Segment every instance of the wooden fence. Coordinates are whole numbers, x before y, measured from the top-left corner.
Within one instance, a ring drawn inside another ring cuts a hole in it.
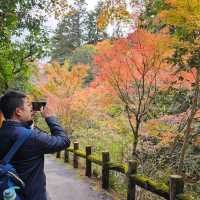
[[[102,166],[102,189],[109,189],[109,171],[112,170],[122,173],[126,175],[128,180],[127,191],[127,200],[136,200],[136,186],[140,186],[142,188],[160,196],[168,200],[194,200],[194,198],[189,195],[184,193],[184,181],[182,177],[178,175],[173,175],[169,176],[169,184],[162,183],[158,183],[152,180],[147,177],[137,174],[137,162],[133,160],[129,161],[128,165],[120,163],[114,163],[110,162],[109,152],[102,152],[102,158],[101,160],[92,155],[92,147],[87,145],[84,152],[79,149],[79,142],[74,142],[73,147],[67,148],[64,152],[64,162],[69,162],[69,152],[73,152],[73,167],[77,169],[79,164],[78,161],[78,157],[83,157],[86,161],[85,175],[88,177],[92,177],[92,163]],[[61,152],[57,152],[56,158],[61,158]]]

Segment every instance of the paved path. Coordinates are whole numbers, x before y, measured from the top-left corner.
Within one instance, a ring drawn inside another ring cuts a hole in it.
[[[47,188],[48,196],[49,200],[112,200],[112,198],[107,195],[103,191],[99,192],[95,191],[87,179],[85,180],[78,175],[77,171],[73,169],[70,165],[62,163],[53,156],[52,155],[48,155],[45,159],[45,169],[47,180]]]

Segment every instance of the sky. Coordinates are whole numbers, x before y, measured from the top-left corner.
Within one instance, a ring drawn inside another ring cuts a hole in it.
[[[49,29],[54,30],[56,27],[58,23],[58,19],[57,21],[54,17],[49,17],[46,23],[45,24]],[[87,9],[89,10],[93,10],[97,4],[98,0],[85,0],[85,1],[87,5]],[[69,1],[70,3],[70,0]]]
[[[94,9],[98,1],[96,0],[86,0],[86,2],[88,5],[87,6],[88,10],[90,10]]]
[[[52,37],[53,35],[53,33],[58,23],[58,19],[57,21],[54,17],[49,17],[46,23],[45,24],[45,25],[49,31],[49,36]],[[85,1],[87,5],[87,9],[89,10],[93,10],[97,4],[98,2],[98,0],[85,0]],[[133,31],[132,27],[128,25],[129,26],[124,26],[124,24],[122,24],[124,35],[126,35],[131,32]],[[109,24],[106,29],[106,31],[108,34],[108,35],[112,36],[114,28],[114,25]],[[72,0],[68,0],[68,2],[72,2]]]

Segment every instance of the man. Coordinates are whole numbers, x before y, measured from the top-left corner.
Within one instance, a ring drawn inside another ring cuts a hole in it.
[[[50,129],[51,136],[35,128],[31,129],[31,135],[17,152],[12,161],[12,163],[16,169],[18,174],[25,183],[26,184],[23,196],[24,200],[46,200],[46,180],[44,172],[44,154],[56,152],[64,149],[70,145],[70,141],[68,137],[64,132],[63,128],[59,124],[56,119],[47,102],[47,105],[40,111],[42,116],[46,121]],[[2,125],[0,129],[0,160],[4,157],[11,147],[21,134],[25,134],[30,127],[27,122],[32,120],[33,115],[32,110],[32,106],[27,96],[20,92],[14,91],[10,91],[1,97],[0,102],[0,108],[4,116],[5,120]],[[24,127],[24,133],[17,131],[19,127]]]

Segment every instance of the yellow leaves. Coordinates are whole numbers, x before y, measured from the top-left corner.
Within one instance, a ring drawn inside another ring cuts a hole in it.
[[[102,41],[97,43],[95,47],[96,51],[99,53],[103,52],[112,48],[112,44],[110,40],[104,40]]]
[[[59,63],[54,62],[50,64],[45,65],[43,70],[44,72],[40,74],[40,78],[38,81],[37,86],[38,84],[38,89],[48,98],[48,102],[57,114],[60,119],[60,120],[67,129],[70,129],[73,120],[73,109],[74,105],[73,102],[77,102],[78,101],[74,101],[75,97],[78,92],[82,90],[85,79],[87,75],[88,66],[83,64],[76,65],[72,66],[72,68],[69,67],[69,63],[65,60],[64,65],[60,65]]]
[[[195,30],[200,28],[200,1],[198,0],[166,0],[166,2],[170,7],[169,9],[164,11],[160,13],[160,16],[161,20],[168,24],[183,28],[189,32],[191,32]]]
[[[55,97],[59,97],[60,99],[65,98],[70,98],[75,92],[81,88],[87,74],[88,67],[84,65],[81,65],[73,66],[70,72],[69,69],[69,65],[67,61],[65,61],[64,65],[61,66],[61,65],[55,62],[48,64],[44,67],[45,71],[44,73],[40,75],[39,86],[40,90],[41,90],[45,93],[52,94],[50,95],[55,95]]]
[[[84,80],[87,75],[88,66],[84,64],[78,64],[74,66],[73,66],[72,70],[69,73],[70,77],[70,81],[72,85],[73,85],[77,88],[81,88],[83,84]]]
[[[109,23],[113,23],[115,21],[122,21],[127,22],[129,21],[131,17],[129,12],[127,10],[125,6],[126,5],[119,4],[115,4],[117,5],[105,6],[100,15],[98,18],[97,23],[98,28],[101,30],[105,29],[106,27]]]
[[[105,28],[108,24],[109,18],[110,18],[109,14],[107,10],[103,10],[101,13],[101,14],[98,18],[97,23],[97,27],[101,30],[105,29]]]

